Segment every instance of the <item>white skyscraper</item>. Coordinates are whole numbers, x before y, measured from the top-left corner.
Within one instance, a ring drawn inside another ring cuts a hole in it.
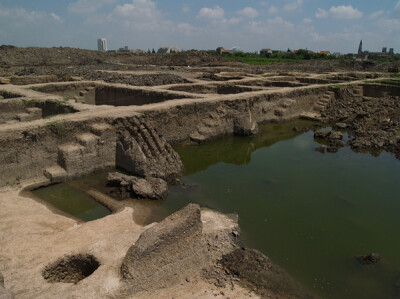
[[[97,40],[98,44],[98,51],[107,51],[107,40],[105,38],[101,38]]]

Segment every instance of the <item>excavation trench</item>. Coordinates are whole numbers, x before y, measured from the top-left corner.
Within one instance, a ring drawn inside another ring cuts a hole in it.
[[[177,93],[169,92],[162,92],[137,88],[131,88],[119,87],[111,85],[102,85],[91,83],[71,83],[67,84],[64,83],[60,84],[49,84],[38,87],[33,87],[34,90],[61,96],[68,99],[75,99],[76,102],[92,105],[130,106],[140,106],[148,104],[157,103],[175,99],[188,98],[188,96]]]

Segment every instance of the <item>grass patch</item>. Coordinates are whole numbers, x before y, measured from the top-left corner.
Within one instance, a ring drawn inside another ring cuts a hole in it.
[[[393,78],[400,78],[400,73],[394,73],[390,74],[390,77]]]
[[[271,77],[278,76],[278,74],[274,74],[276,73],[272,74],[264,74],[263,77]]]
[[[331,84],[333,85],[328,85],[328,88],[333,89],[340,89],[344,87],[341,85],[335,84]]]
[[[54,122],[49,123],[46,125],[46,129],[51,132],[61,137],[64,137],[67,133],[67,131],[63,123],[56,121]]]
[[[299,60],[293,59],[272,58],[267,58],[261,57],[257,55],[257,57],[255,57],[251,56],[247,57],[225,56],[224,59],[228,61],[238,61],[246,64],[253,65],[269,65],[275,63],[284,63],[299,62]]]

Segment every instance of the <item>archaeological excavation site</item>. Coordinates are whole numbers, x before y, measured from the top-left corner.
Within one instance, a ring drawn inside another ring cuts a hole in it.
[[[400,77],[388,71],[388,65],[348,61],[311,61],[253,66],[194,51],[174,54],[140,54],[106,53],[66,48],[20,48],[1,46],[0,54],[0,298],[398,298],[400,294],[400,243],[398,233],[400,154]]]

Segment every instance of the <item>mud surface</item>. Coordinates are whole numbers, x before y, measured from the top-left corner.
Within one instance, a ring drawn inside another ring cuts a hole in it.
[[[400,158],[400,96],[387,95],[380,97],[370,97],[362,96],[356,97],[350,96],[337,99],[331,102],[325,113],[330,123],[337,124],[335,127],[340,130],[349,132],[351,138],[348,143],[354,151],[361,152],[370,152],[377,155],[383,150],[391,152],[395,154],[397,158]]]
[[[271,296],[278,298],[314,298],[313,296],[304,292],[298,284],[282,269],[271,261],[264,255],[256,250],[252,249],[240,248],[222,257],[220,264],[223,268],[225,273],[239,280],[241,285],[252,290],[263,298]]]

